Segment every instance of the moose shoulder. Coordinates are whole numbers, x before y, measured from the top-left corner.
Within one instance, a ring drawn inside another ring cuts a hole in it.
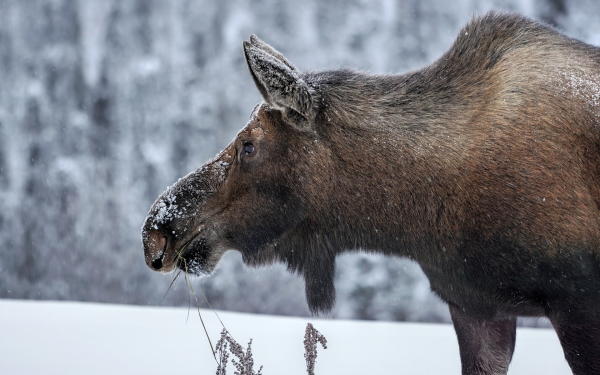
[[[243,46],[250,72],[265,102],[256,107],[249,122],[216,158],[179,180],[156,200],[142,229],[146,260],[151,269],[166,272],[178,267],[190,273],[210,273],[226,249],[237,249],[249,265],[282,262],[305,277],[308,304],[314,312],[330,309],[334,302],[334,257],[343,251],[360,249],[411,258],[420,264],[436,293],[449,304],[458,337],[464,374],[505,374],[514,348],[516,315],[548,316],[556,329],[574,374],[600,374],[600,49],[569,38],[545,26],[519,16],[491,13],[466,25],[449,51],[433,64],[413,73],[401,75],[371,75],[344,70],[303,74],[280,53],[254,36]]]

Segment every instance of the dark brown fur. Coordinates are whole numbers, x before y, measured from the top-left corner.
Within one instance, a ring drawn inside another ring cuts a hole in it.
[[[427,275],[434,291],[450,305],[460,344],[464,374],[505,374],[514,346],[515,319],[516,315],[549,316],[557,331],[575,374],[600,374],[600,208],[600,50],[562,35],[549,28],[519,16],[490,14],[471,22],[461,32],[451,49],[435,63],[415,73],[400,75],[370,75],[348,71],[300,74],[282,55],[254,37],[244,47],[252,75],[265,100],[233,142],[211,162],[180,180],[156,201],[143,229],[147,261],[153,268],[168,271],[176,266],[194,272],[210,272],[225,249],[238,249],[249,265],[281,261],[305,276],[307,300],[313,311],[328,310],[334,302],[334,256],[344,251],[359,249],[415,259]],[[251,142],[255,151],[247,156],[244,151],[246,142]]]

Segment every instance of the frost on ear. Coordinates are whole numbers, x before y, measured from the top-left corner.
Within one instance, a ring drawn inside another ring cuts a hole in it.
[[[250,44],[254,47],[258,48],[262,50],[266,53],[274,57],[287,66],[292,70],[295,71],[297,70],[282,54],[271,46],[260,39],[256,35],[252,34],[250,37]]]
[[[250,42],[244,41],[244,50],[246,59],[250,70],[255,82],[265,101],[270,105],[280,110],[287,110],[291,109],[307,119],[313,118],[313,100],[311,90],[304,80],[300,76],[298,70],[290,63],[277,51],[256,37],[251,35]]]

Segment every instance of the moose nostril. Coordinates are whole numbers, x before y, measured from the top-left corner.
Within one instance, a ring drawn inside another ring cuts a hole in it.
[[[167,248],[167,237],[159,231],[153,230],[148,233],[146,244],[145,242],[146,260],[147,264],[154,270],[159,270],[163,268],[164,264],[163,262]]]
[[[151,265],[154,270],[158,270],[162,268],[163,263],[162,261],[162,257],[152,260]]]

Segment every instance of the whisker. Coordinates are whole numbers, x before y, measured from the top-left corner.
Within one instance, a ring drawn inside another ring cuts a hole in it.
[[[177,260],[182,260],[185,270],[184,274],[184,278],[188,288],[188,315],[186,321],[189,319],[189,314],[191,307],[191,297],[193,296],[196,304],[198,315],[200,320],[206,337],[212,352],[215,362],[219,365],[219,361],[217,360],[216,353],[209,334],[204,321],[201,314],[199,302],[188,276],[188,266],[186,261],[182,258],[181,254],[186,246],[184,246],[181,251],[176,254]],[[218,318],[222,325],[223,325],[222,321]]]
[[[178,273],[176,273],[176,274],[170,283],[161,300],[161,304],[165,299],[172,287],[180,275],[182,271],[180,269]]]
[[[200,289],[200,293],[206,303],[208,307],[214,314],[219,322],[220,322],[221,326],[229,332],[229,331],[225,326],[223,322],[217,312],[212,306],[209,301],[205,293]]]
[[[205,334],[211,349],[214,358],[216,363],[219,364],[219,362],[217,359],[216,352],[213,345],[208,332],[204,321],[202,317],[200,309],[200,305],[198,301],[198,299],[195,293],[192,285],[188,278],[186,276],[186,282],[188,283],[188,287],[192,294],[195,300],[198,314],[200,320]],[[185,266],[187,271],[187,263]],[[187,276],[187,272],[186,273]]]
[[[186,284],[188,287],[188,306],[186,320],[186,324],[189,320],[190,313],[191,307],[191,294],[189,288],[189,282],[187,272],[187,267],[186,265],[186,270],[184,273],[184,277]]]

